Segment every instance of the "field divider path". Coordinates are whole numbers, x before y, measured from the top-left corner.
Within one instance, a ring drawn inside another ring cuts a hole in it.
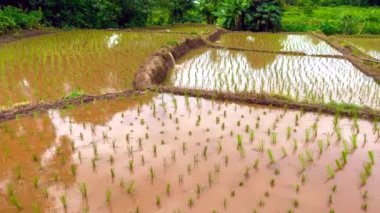
[[[372,77],[377,83],[380,83],[380,63],[376,60],[371,60],[365,57],[363,52],[363,59],[362,57],[358,57],[353,54],[352,50],[346,47],[341,46],[337,41],[326,36],[318,33],[312,33],[309,35],[311,35],[319,39],[324,41],[341,53],[343,55],[344,59],[348,60],[351,64],[358,69],[363,73],[368,76]]]
[[[153,85],[157,85],[162,83],[165,79],[169,70],[175,66],[176,61],[178,59],[192,50],[202,46],[206,46],[208,41],[213,42],[219,39],[221,35],[228,31],[222,29],[218,29],[209,35],[203,37],[199,36],[195,38],[186,38],[182,41],[172,47],[168,48],[163,48],[149,56],[138,70],[136,74],[133,82],[134,88],[138,89],[142,89]]]
[[[373,109],[368,107],[364,107],[348,105],[344,104],[329,104],[302,102],[298,102],[279,95],[270,95],[265,93],[245,92],[240,92],[236,93],[226,92],[213,91],[200,89],[191,89],[178,87],[166,86],[161,86],[154,88],[150,88],[149,90],[161,93],[166,93],[185,96],[195,97],[214,100],[238,102],[238,103],[255,104],[267,106],[301,110],[309,112],[317,112],[335,115],[337,113],[343,116],[347,116],[349,117],[356,116],[363,119],[373,120],[379,118],[380,114],[380,110]]]
[[[252,49],[239,48],[231,47],[227,47],[211,44],[207,44],[207,47],[217,49],[221,49],[237,51],[253,52],[262,53],[276,54],[283,55],[303,56],[315,57],[326,58],[347,59],[343,56],[339,55],[327,55],[311,54],[307,54],[302,52],[286,51],[272,51],[268,50]]]

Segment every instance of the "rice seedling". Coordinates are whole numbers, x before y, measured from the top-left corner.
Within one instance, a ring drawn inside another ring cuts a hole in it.
[[[129,160],[128,165],[129,171],[132,172],[134,171],[134,161],[133,160]]]
[[[20,165],[17,165],[14,171],[14,174],[17,181],[20,181],[22,178],[22,169]]]
[[[150,167],[149,171],[150,177],[151,182],[153,183],[155,176],[155,172],[153,168],[154,167]]]
[[[273,187],[275,186],[275,179],[273,177],[270,181],[270,186]]]
[[[43,196],[46,200],[49,196],[49,194],[47,188],[43,188],[42,190]]]
[[[132,180],[127,183],[126,190],[129,195],[133,194],[133,193],[135,189],[135,182],[136,181]]]
[[[276,145],[277,141],[277,133],[273,132],[271,136],[273,146],[274,145]]]
[[[179,176],[178,174],[178,180],[179,184],[183,184],[183,181],[184,177],[181,173]]]
[[[76,176],[77,172],[77,168],[76,165],[72,165],[70,166],[71,174],[74,176]]]
[[[213,179],[213,176],[211,172],[208,172],[208,182],[210,186],[212,185],[213,181],[214,177]]]
[[[298,185],[295,185],[295,189],[296,193],[299,193],[300,189],[300,185],[296,184]]]
[[[204,158],[207,158],[207,154],[208,146],[205,146],[203,150],[203,154]]]
[[[33,179],[33,185],[35,189],[37,189],[39,185],[40,179],[38,176],[35,176]]]
[[[289,140],[291,136],[292,132],[292,127],[288,126],[287,129],[287,140]]]
[[[37,205],[39,204],[33,203],[32,204],[32,212],[35,213],[41,213],[41,210],[39,206]]]
[[[237,150],[239,150],[243,147],[242,136],[243,135],[237,135]]]
[[[331,194],[330,193],[328,202],[329,206],[333,203],[333,195]]]
[[[156,157],[157,157],[157,146],[155,143],[153,146],[153,156]]]
[[[194,199],[190,197],[189,199],[188,197],[188,202],[187,202],[190,209],[194,206]]]
[[[368,155],[370,160],[370,162],[373,166],[375,164],[374,153],[374,151],[368,151]]]
[[[322,154],[324,149],[324,145],[322,140],[318,140],[317,144],[318,142],[318,148],[320,156]]]
[[[114,168],[110,168],[110,172],[112,181],[113,183],[115,178],[115,173]]]
[[[196,191],[198,198],[200,196],[202,189],[201,185],[199,184],[197,184],[196,187]]]
[[[87,191],[87,187],[86,183],[82,182],[83,183],[79,183],[79,190],[82,196],[82,199],[87,200],[88,196]]]
[[[338,170],[342,170],[343,168],[343,166],[339,159],[336,159],[335,162]]]
[[[368,204],[367,203],[363,203],[361,206],[361,208],[363,211],[367,211],[368,207]]]
[[[346,165],[347,164],[347,160],[348,152],[344,150],[343,150],[341,155],[343,156],[341,157],[343,161],[343,164]]]
[[[365,163],[364,165],[364,169],[365,173],[367,176],[367,177],[371,176],[372,172],[372,164],[370,163]]]
[[[145,159],[144,155],[141,155],[140,160],[142,165],[144,166],[145,164]]]
[[[327,164],[326,169],[328,173],[328,179],[334,179],[335,177],[335,172],[329,164],[328,166]]]
[[[299,202],[296,198],[294,201],[293,199],[293,204],[294,208],[298,208],[299,206]]]
[[[184,156],[186,152],[186,144],[184,141],[182,144],[182,150]]]
[[[111,203],[112,192],[110,188],[107,188],[106,191],[106,203],[109,207]]]
[[[220,172],[220,165],[219,164],[215,164],[214,167],[214,172],[217,174],[221,173]]]
[[[20,202],[16,196],[14,190],[13,185],[9,184],[7,184],[7,188],[6,188],[8,199],[13,206],[19,211],[22,210],[22,207]]]
[[[224,157],[224,162],[225,166],[227,166],[229,162],[229,157],[230,156],[226,155]]]
[[[297,151],[298,149],[298,141],[295,139],[293,139],[293,151]]]
[[[316,121],[312,126],[312,129],[314,134],[314,138],[316,138],[318,134],[318,125]]]
[[[219,155],[222,151],[223,149],[223,148],[222,144],[219,140],[217,143],[217,151]]]
[[[287,157],[288,154],[286,148],[285,147],[281,147],[282,155],[282,157],[283,159]]]
[[[306,155],[308,163],[309,162],[313,162],[314,161],[313,152],[310,150],[306,150]]]
[[[367,190],[362,193],[362,197],[363,199],[367,199],[368,197],[368,191]]]
[[[301,165],[301,171],[304,171],[307,167],[307,161],[305,159],[303,154],[299,154],[298,157],[299,160]]]
[[[367,178],[368,178],[366,173],[365,172],[361,172],[360,175],[361,186],[363,186],[367,184]]]
[[[68,206],[67,203],[67,199],[65,195],[61,195],[59,198],[62,205],[65,210],[66,210]]]
[[[171,185],[172,184],[168,183],[166,185],[166,194],[169,196],[171,192]]]
[[[275,161],[272,150],[270,148],[269,150],[268,148],[267,153],[270,163],[271,164],[275,163]]]
[[[350,139],[351,139],[352,145],[352,147],[354,150],[357,149],[358,145],[357,144],[357,137],[358,135],[357,134],[353,134]]]
[[[157,207],[160,207],[161,205],[161,199],[160,195],[156,195],[156,202],[155,202]]]
[[[305,131],[305,141],[308,142],[309,142],[310,138],[310,131],[311,130],[307,129]]]
[[[263,153],[261,152],[264,152],[265,146],[265,144],[263,140],[262,140],[257,144],[256,151]]]
[[[251,143],[254,141],[255,137],[255,133],[252,129],[249,133],[249,136]]]

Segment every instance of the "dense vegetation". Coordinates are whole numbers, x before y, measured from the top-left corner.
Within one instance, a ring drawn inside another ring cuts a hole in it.
[[[0,5],[0,33],[8,32],[13,29],[37,27],[41,25],[65,28],[108,28],[139,27],[149,25],[166,25],[176,23],[198,23],[217,24],[231,30],[276,31],[281,28],[285,31],[303,32],[308,31],[320,31],[326,34],[380,34],[380,9],[376,6],[380,4],[380,0],[23,0],[19,1],[5,0]]]
[[[342,6],[338,7],[317,7],[310,11],[307,10],[303,7],[288,7],[284,14],[282,21],[282,29],[285,31],[297,32],[316,31],[320,31],[328,35],[335,34],[380,34],[380,8],[368,7],[369,8],[346,6]]]

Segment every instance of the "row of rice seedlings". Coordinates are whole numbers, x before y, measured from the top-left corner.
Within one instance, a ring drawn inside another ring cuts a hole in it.
[[[379,92],[379,86],[371,79],[352,66],[349,62],[338,59],[333,59],[293,56],[273,56],[269,54],[259,54],[210,49],[212,50],[202,49],[197,57],[186,61],[181,64],[180,68],[176,68],[171,79],[173,85],[182,87],[197,88],[212,90],[232,92],[251,92],[271,94],[276,94],[297,101],[305,101],[315,103],[334,103],[336,102],[376,107],[380,105]],[[257,68],[251,65],[256,63],[251,61],[251,58],[260,61],[260,59],[272,62],[265,66]],[[212,55],[219,55],[221,59],[216,61],[212,59]],[[343,69],[346,72],[344,77],[340,74]],[[305,70],[300,74],[298,70]],[[333,68],[334,72],[330,71]]]

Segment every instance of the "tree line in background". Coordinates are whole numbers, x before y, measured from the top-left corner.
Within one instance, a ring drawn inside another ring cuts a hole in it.
[[[217,24],[231,30],[276,31],[280,29],[283,10],[293,5],[312,11],[316,6],[331,5],[358,5],[362,6],[379,5],[379,0],[21,0],[17,1],[11,0],[2,0],[0,4],[0,32],[6,32],[15,28],[29,28],[34,27],[40,24],[47,26],[66,28],[105,28],[142,27],[148,25],[164,25],[176,23],[198,23]]]
[[[59,27],[98,28],[133,27],[139,27],[148,25],[163,25],[176,23],[195,22],[193,23],[205,22],[209,24],[215,24],[219,22],[225,27],[229,29],[242,30],[267,30],[276,29],[280,26],[281,15],[280,0],[25,0],[19,1],[5,0],[3,5],[11,5],[22,9],[26,11],[41,11],[44,24]]]

